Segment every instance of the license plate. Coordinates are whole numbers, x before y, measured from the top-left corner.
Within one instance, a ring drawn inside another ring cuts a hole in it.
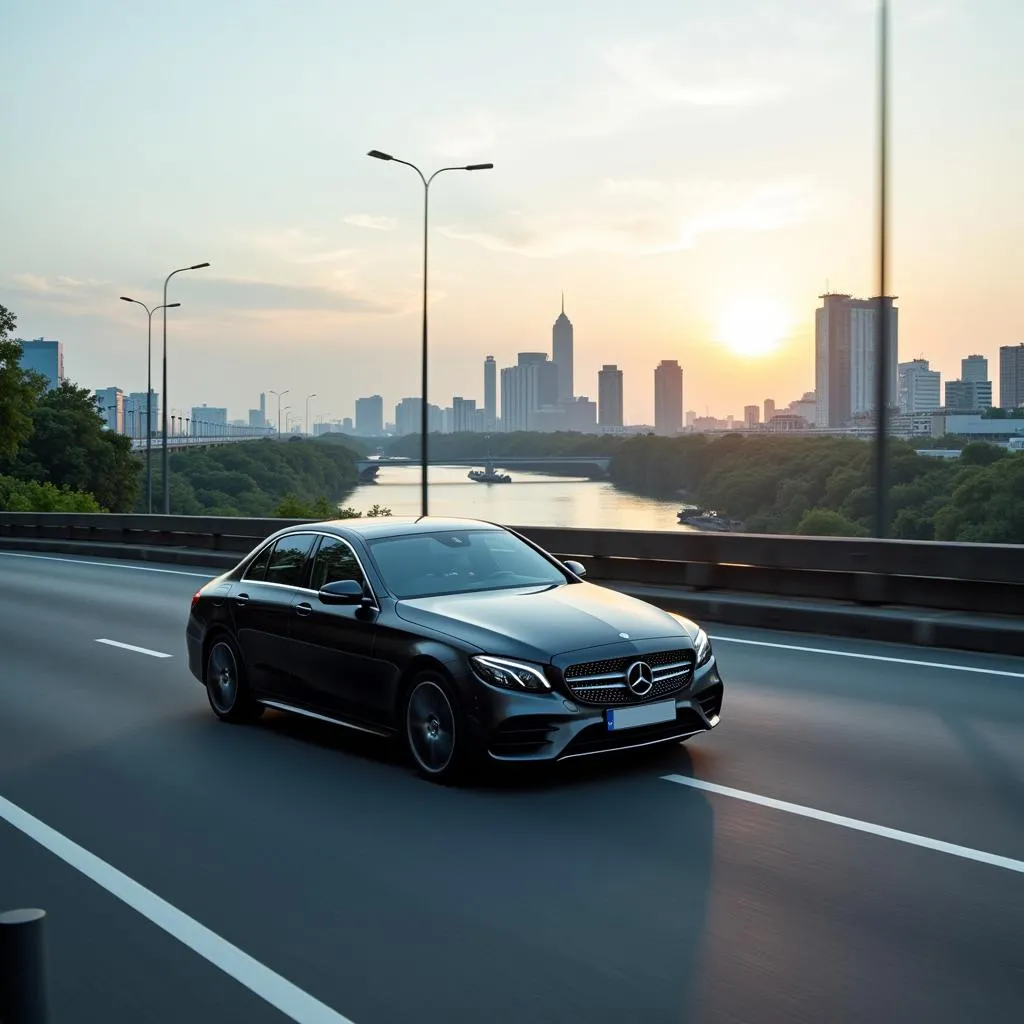
[[[676,717],[676,706],[674,700],[670,700],[634,707],[607,709],[606,714],[607,727],[609,731],[618,731],[653,724],[674,721]]]

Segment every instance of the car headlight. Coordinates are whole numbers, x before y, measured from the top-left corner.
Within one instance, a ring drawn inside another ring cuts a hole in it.
[[[700,627],[694,640],[694,644],[696,655],[696,668],[705,664],[711,659],[712,651],[710,640],[706,632]]]
[[[519,661],[484,655],[470,657],[471,665],[476,673],[483,681],[500,688],[517,691],[543,692],[552,689],[540,667]]]

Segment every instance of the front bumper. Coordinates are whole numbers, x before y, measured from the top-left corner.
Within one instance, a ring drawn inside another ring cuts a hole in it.
[[[724,685],[714,657],[700,668],[686,686],[671,697],[676,707],[675,721],[610,731],[606,723],[606,707],[584,704],[556,692],[541,694],[515,693],[482,686],[471,722],[479,741],[492,760],[512,762],[547,762],[640,748],[662,743],[677,742],[689,736],[710,730],[718,725],[723,699]]]

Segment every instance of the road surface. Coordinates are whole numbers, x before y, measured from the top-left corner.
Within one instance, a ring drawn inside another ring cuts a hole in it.
[[[321,1024],[509,1024],[889,1022],[1019,1022],[1024,987],[1024,660],[728,628],[711,629],[727,689],[722,725],[708,736],[647,756],[620,755],[553,772],[505,774],[479,789],[447,789],[424,783],[376,742],[272,713],[252,728],[219,724],[185,665],[184,630],[190,595],[210,572],[0,553],[0,910],[37,905],[47,909],[53,1024],[85,1020],[205,1024],[299,1021]]]

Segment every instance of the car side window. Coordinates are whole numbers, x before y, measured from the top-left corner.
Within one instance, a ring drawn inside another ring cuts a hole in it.
[[[243,574],[243,579],[257,581],[261,581],[265,579],[268,566],[273,545],[266,545],[250,563]]]
[[[329,583],[348,580],[355,580],[365,587],[365,578],[354,552],[347,542],[334,538],[324,537],[314,558],[312,569],[310,587],[317,590]]]
[[[275,544],[270,557],[265,578],[267,582],[296,587],[302,586],[306,561],[315,538],[314,534],[296,534],[283,537]]]

